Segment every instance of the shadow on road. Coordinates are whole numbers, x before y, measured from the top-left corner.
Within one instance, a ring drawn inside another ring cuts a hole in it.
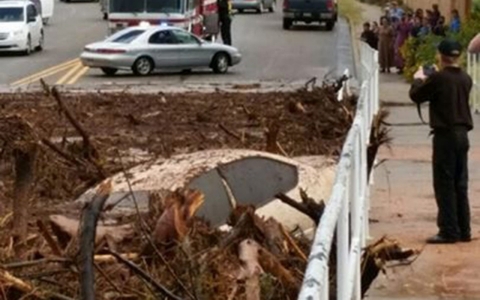
[[[169,71],[161,70],[153,72],[149,75],[143,76],[136,75],[129,71],[120,70],[118,74],[112,76],[108,76],[100,72],[98,73],[92,74],[88,77],[97,78],[122,78],[126,79],[131,78],[146,78],[163,77],[176,76],[180,76],[182,80],[185,80],[192,76],[204,77],[205,76],[231,76],[236,75],[236,72],[230,71],[225,74],[217,74],[209,70],[203,70],[181,71]]]

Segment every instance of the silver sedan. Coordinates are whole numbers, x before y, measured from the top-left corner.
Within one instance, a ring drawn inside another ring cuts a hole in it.
[[[138,75],[147,75],[156,69],[190,70],[196,68],[210,68],[216,73],[226,73],[230,67],[241,62],[241,55],[235,47],[205,41],[180,28],[166,26],[142,26],[130,27],[114,34],[103,41],[87,45],[80,57],[83,65],[93,68],[99,68],[107,75],[112,76],[119,70],[131,70]]]

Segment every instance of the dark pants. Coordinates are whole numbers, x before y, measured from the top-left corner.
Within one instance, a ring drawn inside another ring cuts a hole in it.
[[[469,143],[467,130],[464,128],[456,128],[452,130],[434,130],[433,145],[433,172],[434,188],[438,209],[437,224],[439,228],[439,234],[444,237],[451,238],[470,237],[470,212],[468,196],[468,157]]]
[[[224,44],[228,45],[232,45],[231,30],[231,18],[229,17],[222,17],[220,20],[221,32],[222,40]]]

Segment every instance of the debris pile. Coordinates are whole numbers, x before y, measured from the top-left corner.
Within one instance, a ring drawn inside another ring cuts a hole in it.
[[[45,87],[45,94],[0,95],[0,103],[3,112],[0,116],[0,197],[0,298],[17,299],[128,299],[295,299],[299,291],[311,243],[301,232],[288,230],[273,218],[265,220],[256,215],[254,206],[235,206],[228,220],[231,230],[221,231],[194,215],[205,200],[200,191],[180,189],[172,193],[160,192],[150,194],[149,212],[138,212],[133,216],[112,218],[104,204],[111,191],[110,175],[152,158],[207,149],[230,148],[244,148],[267,151],[290,156],[338,154],[353,120],[355,101],[354,96],[338,103],[334,87],[325,86],[311,90],[304,89],[289,93],[236,93],[149,95],[117,94],[59,94],[55,88]],[[402,249],[394,242],[383,239],[365,251],[363,274],[365,291],[387,261],[402,260],[415,255],[415,251]],[[325,207],[319,199],[312,200],[303,192],[301,204],[283,195],[277,195],[283,202],[308,215],[317,223]],[[82,208],[65,204],[99,182],[103,182],[92,201]],[[147,152],[147,158],[125,159],[131,150]]]

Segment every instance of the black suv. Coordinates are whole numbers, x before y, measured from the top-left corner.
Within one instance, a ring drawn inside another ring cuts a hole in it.
[[[333,30],[338,17],[337,10],[337,4],[335,0],[284,0],[283,7],[283,28],[286,30],[290,28],[294,22],[304,22],[307,24],[314,22],[326,23],[326,29],[330,31]]]

